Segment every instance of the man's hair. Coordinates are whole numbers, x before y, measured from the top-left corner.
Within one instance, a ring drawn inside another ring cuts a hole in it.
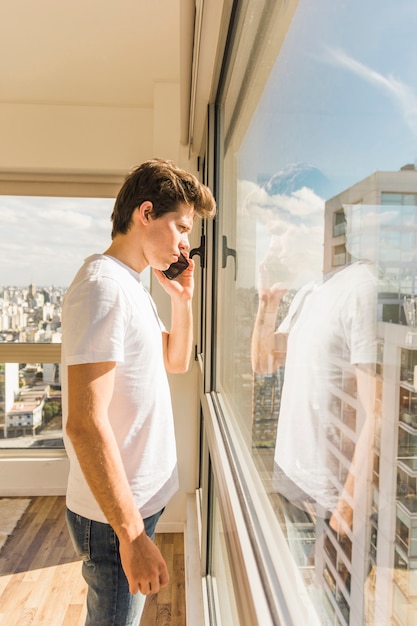
[[[173,162],[156,158],[145,162],[132,170],[126,178],[117,196],[111,218],[113,224],[112,231],[112,238],[119,233],[126,234],[130,227],[133,212],[145,201],[150,201],[153,206],[151,213],[152,218],[156,219],[167,213],[176,211],[180,203],[193,205],[195,214],[203,218],[215,216],[216,205],[212,192],[193,175],[177,167]]]

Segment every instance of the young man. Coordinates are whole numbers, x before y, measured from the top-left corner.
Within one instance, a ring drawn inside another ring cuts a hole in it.
[[[193,260],[177,279],[169,280],[162,272],[178,259],[181,252],[188,258],[190,232],[196,215],[209,218],[215,214],[215,202],[210,191],[193,176],[168,161],[154,159],[139,166],[127,177],[117,197],[112,215],[112,243],[105,252],[87,258],[65,295],[62,318],[62,367],[64,438],[70,462],[70,470],[67,494],[67,518],[69,530],[78,554],[83,560],[83,575],[88,584],[86,624],[105,626],[138,625],[146,594],[156,593],[168,583],[167,566],[152,539],[157,520],[177,487],[176,452],[170,395],[166,372],[180,373],[187,371],[192,345]],[[155,306],[138,275],[148,266],[154,267],[154,275],[171,298],[171,330],[167,331],[158,317]]]

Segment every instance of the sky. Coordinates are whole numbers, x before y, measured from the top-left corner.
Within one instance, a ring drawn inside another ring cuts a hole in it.
[[[300,0],[294,18],[240,150],[240,177],[256,181],[259,174],[267,177],[291,163],[304,162],[319,168],[332,183],[329,193],[337,193],[378,170],[390,171],[417,160],[417,3],[413,0],[400,0],[394,3],[387,0]]]

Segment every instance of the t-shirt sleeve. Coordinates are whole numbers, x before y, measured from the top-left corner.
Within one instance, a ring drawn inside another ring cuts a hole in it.
[[[66,361],[68,365],[88,363],[115,361],[124,362],[124,337],[130,310],[128,303],[117,282],[113,279],[106,277],[101,277],[96,279],[83,281],[67,294],[63,317],[63,343],[65,347]]]
[[[288,334],[294,325],[296,320],[304,305],[307,298],[313,291],[315,286],[315,282],[310,282],[298,290],[290,304],[287,315],[281,323],[276,331],[276,333]]]

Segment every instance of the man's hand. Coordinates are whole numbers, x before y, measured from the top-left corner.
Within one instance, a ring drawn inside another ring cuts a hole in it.
[[[178,297],[186,301],[192,298],[194,290],[194,279],[193,275],[195,266],[194,262],[188,255],[188,251],[183,251],[184,256],[187,258],[189,265],[177,278],[170,280],[159,270],[153,269],[153,272],[158,281],[167,293],[172,297]]]
[[[170,280],[164,275],[162,271],[154,269],[154,274],[164,289],[171,297],[171,330],[162,334],[165,369],[170,373],[184,373],[188,369],[193,341],[193,330],[192,299],[194,288],[194,278],[193,276],[195,265],[193,261],[189,256],[187,250],[181,250],[189,263],[188,267],[175,279]]]
[[[128,581],[130,593],[135,594],[139,591],[144,595],[154,594],[167,585],[169,581],[169,577],[166,564],[158,548],[144,531],[133,541],[120,541],[120,553],[122,565]]]

